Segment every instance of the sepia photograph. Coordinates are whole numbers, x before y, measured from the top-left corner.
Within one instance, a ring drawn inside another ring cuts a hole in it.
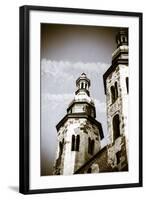
[[[56,24],[41,23],[41,62],[40,66],[41,74],[41,118],[40,144],[41,158],[41,176],[56,175],[69,175],[82,174],[112,172],[119,172],[128,171],[128,109],[129,79],[128,50],[128,28],[74,25]]]
[[[37,6],[22,6],[20,9],[20,122],[20,192],[24,194],[76,191],[106,189],[136,187],[142,187],[142,182],[142,73],[142,13],[85,9],[45,7]]]

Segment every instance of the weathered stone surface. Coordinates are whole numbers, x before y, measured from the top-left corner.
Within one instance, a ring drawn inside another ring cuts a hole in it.
[[[75,174],[80,174],[89,173],[89,168],[90,170],[91,168],[90,173],[97,173],[101,172],[99,173],[110,172],[117,171],[116,169],[112,168],[108,162],[107,163],[108,158],[108,154],[107,147],[105,147],[101,150],[88,161],[88,162],[75,172]]]
[[[129,76],[129,68],[127,63],[128,55],[128,46],[124,45],[125,46],[119,46],[117,50],[116,49],[112,56],[113,64],[113,66],[116,61],[118,63],[118,58],[120,63],[116,65],[107,77],[105,82],[106,84],[106,94],[107,114],[108,136],[108,144],[109,144],[107,148],[108,150],[108,163],[111,165],[112,169],[116,167],[118,171],[119,171],[123,170],[126,165],[128,170],[128,90],[126,80]],[[117,94],[117,98],[113,101],[113,97],[112,92],[111,88],[114,87]],[[114,124],[114,119],[115,115],[119,117],[119,121],[116,121],[118,125]],[[115,139],[115,132],[119,132],[119,137]],[[112,69],[112,65],[110,68]],[[118,129],[116,128],[119,127]]]
[[[127,161],[126,146],[125,136],[120,136],[122,137],[117,138],[115,142],[114,141],[113,145],[109,145],[108,148],[108,163],[112,168],[116,168],[115,167],[119,170],[117,171],[122,171],[122,170],[125,166],[126,164],[127,166]],[[121,153],[119,154],[120,156],[118,159],[117,155],[119,155],[116,153]]]
[[[94,155],[100,150],[100,139],[98,134],[99,132],[98,127],[94,128],[96,127],[89,123],[87,119],[77,119],[79,120],[73,119],[68,119],[64,126],[60,128],[58,138],[58,143],[64,139],[64,142],[65,140],[63,151],[61,156],[60,153],[60,148],[58,144],[57,155],[57,159],[55,166],[56,170],[55,175],[57,171],[58,173],[58,169],[60,170],[60,174],[72,174],[79,168],[84,164]],[[80,140],[79,151],[71,151],[72,135],[76,135],[74,136],[80,135]],[[88,154],[88,140],[89,136],[92,140],[96,141],[95,142],[93,155]],[[61,160],[60,163],[58,160]]]

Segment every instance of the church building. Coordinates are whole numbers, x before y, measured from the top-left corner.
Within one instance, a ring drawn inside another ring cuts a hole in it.
[[[54,168],[54,175],[67,175],[89,173],[111,172],[118,171],[128,171],[128,94],[129,90],[128,85],[128,33],[126,29],[122,29],[117,35],[116,42],[117,40],[117,48],[112,55],[112,64],[104,74],[103,77],[106,99],[107,114],[108,140],[108,144],[101,149],[101,141],[104,137],[102,125],[96,118],[96,111],[94,102],[90,95],[90,90],[91,83],[86,74],[82,73],[76,81],[76,90],[74,99],[69,105],[67,109],[67,113],[61,121],[56,125],[58,136],[58,138],[56,158]]]

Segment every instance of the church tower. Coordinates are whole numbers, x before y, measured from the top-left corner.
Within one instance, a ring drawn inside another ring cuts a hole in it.
[[[103,133],[101,124],[96,120],[96,112],[94,103],[90,96],[89,88],[91,84],[85,73],[82,73],[80,77],[76,81],[76,87],[77,87],[73,101],[70,103],[67,109],[67,113],[63,119],[56,126],[58,134],[58,139],[57,152],[55,164],[54,169],[54,174],[59,175],[70,175],[72,174],[93,157],[96,153],[100,151],[101,147],[100,141],[103,137]]]
[[[116,170],[120,171],[128,170],[128,95],[129,91],[128,80],[129,75],[128,58],[128,30],[126,29],[121,29],[117,35],[116,39],[117,45],[117,49],[113,52],[112,57],[112,64],[108,70],[107,70],[103,76],[106,97],[107,113],[108,136],[108,161],[111,165],[112,167],[118,169]]]

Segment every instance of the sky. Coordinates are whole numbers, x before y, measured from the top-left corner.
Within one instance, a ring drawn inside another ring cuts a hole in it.
[[[67,107],[74,97],[76,88],[76,79],[84,72],[91,81],[90,94],[94,101],[96,109],[96,120],[100,122],[102,125],[105,138],[101,142],[102,146],[106,145],[107,128],[106,109],[106,97],[104,93],[103,80],[103,75],[110,66],[113,52],[116,48],[116,43],[115,38],[119,28],[109,27],[88,26],[76,25],[54,24],[41,24],[41,89],[41,162],[41,175],[51,175],[52,173],[53,165],[56,157],[57,139],[57,133],[56,126],[59,122],[66,114]]]

